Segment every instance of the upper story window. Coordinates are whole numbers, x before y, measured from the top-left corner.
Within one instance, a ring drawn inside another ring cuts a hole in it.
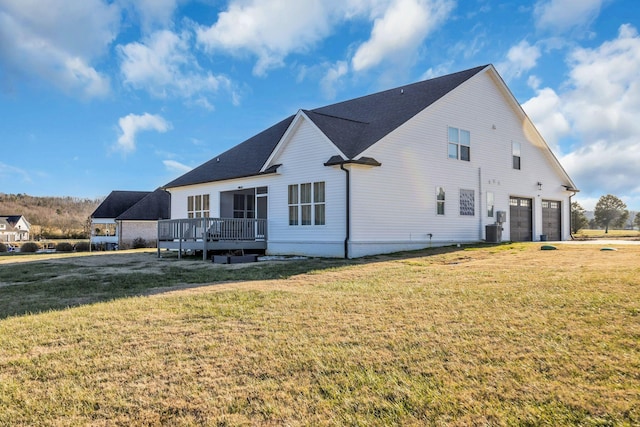
[[[518,142],[512,142],[512,155],[513,169],[521,170],[521,144]]]
[[[288,186],[289,225],[325,225],[325,182],[315,182],[313,183],[293,184]]]
[[[187,197],[187,214],[188,218],[192,218],[209,217],[210,210],[209,207],[209,194],[200,195],[190,196]]]
[[[466,161],[470,161],[470,131],[465,130],[453,127],[448,127],[448,158],[457,159]]]

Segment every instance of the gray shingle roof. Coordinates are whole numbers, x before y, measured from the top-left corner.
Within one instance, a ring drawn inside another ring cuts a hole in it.
[[[330,105],[310,110],[302,110],[330,140],[351,160],[417,114],[487,67],[486,65],[467,70]],[[201,165],[164,186],[170,188],[235,178],[257,175],[296,116],[291,116],[277,124]]]
[[[170,193],[162,189],[158,189],[147,195],[124,212],[116,217],[116,220],[147,220],[170,219]]]
[[[115,218],[126,211],[145,197],[151,193],[147,191],[112,191],[90,216],[93,218]]]

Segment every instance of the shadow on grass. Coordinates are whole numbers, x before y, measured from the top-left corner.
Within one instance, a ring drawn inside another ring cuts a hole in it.
[[[0,266],[0,319],[17,316],[62,309],[123,298],[156,294],[181,288],[247,281],[284,279],[298,275],[384,261],[408,259],[445,254],[478,247],[501,246],[497,245],[479,244],[460,247],[453,246],[433,248],[416,251],[366,257],[351,260],[320,258],[297,259],[241,264],[221,265],[203,261],[201,257],[184,257],[180,261],[175,254],[165,255],[158,260],[155,253],[145,253],[141,259],[140,254],[134,261],[128,253],[102,255],[98,262],[87,262],[86,256],[68,257],[7,264]]]

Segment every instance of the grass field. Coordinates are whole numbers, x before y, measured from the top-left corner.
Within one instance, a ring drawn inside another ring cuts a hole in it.
[[[439,249],[358,260],[302,260],[234,266],[168,258],[157,260],[152,253],[130,253],[44,259],[20,258],[19,264],[0,257],[0,426],[53,425],[536,425],[640,425],[640,245],[620,245],[617,251],[601,251],[598,245],[559,244],[557,251],[540,251],[541,244],[506,244],[502,245]]]
[[[604,229],[584,229],[573,235],[578,239],[619,239],[640,240],[640,231],[636,230],[627,230],[609,229],[607,234]]]

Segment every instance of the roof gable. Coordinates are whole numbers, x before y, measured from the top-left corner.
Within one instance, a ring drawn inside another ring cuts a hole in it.
[[[31,225],[26,219],[23,215],[0,215],[0,221],[5,224],[9,226],[11,229],[18,227],[18,223],[22,222],[26,228],[30,228]]]
[[[162,189],[158,189],[153,192],[148,194],[124,212],[116,217],[116,220],[147,220],[170,219],[170,193]]]
[[[487,67],[481,66],[467,70],[376,93],[366,96],[319,108],[312,110],[308,115],[325,134],[351,159],[359,154],[426,108]]]
[[[293,115],[214,158],[165,185],[164,188],[170,188],[255,175],[259,172],[293,120]]]
[[[135,191],[112,191],[90,216],[93,218],[115,218],[130,208],[141,200],[151,192]]]
[[[303,112],[348,159],[353,159],[392,131],[487,67],[481,66],[467,70],[388,90]],[[165,189],[257,175],[274,169],[262,170],[268,166],[268,160],[274,157],[274,152],[296,117],[293,115],[190,171],[165,185]]]

